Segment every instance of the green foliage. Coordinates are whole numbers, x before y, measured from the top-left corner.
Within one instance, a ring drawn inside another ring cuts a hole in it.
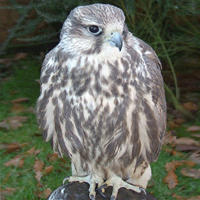
[[[89,0],[85,1],[79,0],[31,0],[28,5],[23,5],[17,4],[15,0],[10,0],[11,6],[3,7],[1,8],[13,9],[19,12],[20,16],[15,27],[10,31],[11,39],[16,38],[23,40],[32,42],[48,40],[58,35],[62,26],[61,23],[63,23],[70,11],[75,7],[81,5],[85,5],[93,3],[110,3],[122,8],[126,16],[128,26],[133,33],[135,35],[147,42],[154,48],[161,58],[166,58],[166,54],[157,35],[161,36],[162,43],[166,46],[167,52],[169,56],[173,55],[185,50],[193,52],[199,47],[200,39],[198,17],[200,13],[200,9],[198,7],[200,0],[195,0],[191,1],[187,0],[182,1],[158,0],[139,0],[135,1],[127,0],[124,1],[120,0],[112,1],[114,0],[105,1]],[[38,35],[24,38],[24,36],[27,36],[32,33],[38,28],[37,25],[44,21],[48,23],[48,27],[39,30]],[[28,16],[34,11],[37,13],[35,18]],[[55,28],[57,22],[60,27]],[[10,43],[6,43],[7,46]]]
[[[3,83],[2,86],[0,96],[0,100],[6,101],[10,101],[14,98],[24,97],[28,97],[29,98],[31,103],[35,105],[38,95],[39,97],[39,87],[40,87],[38,82],[36,82],[36,79],[39,79],[40,73],[40,68],[41,68],[40,64],[35,61],[29,62],[31,61],[20,61],[14,66],[15,76],[16,77],[11,77],[9,78],[9,82]]]
[[[200,0],[184,0],[180,1],[176,0],[173,1],[169,0],[123,0],[99,0],[88,0],[84,1],[80,0],[31,0],[28,5],[20,5],[14,0],[10,0],[11,5],[3,8],[18,10],[20,16],[14,28],[10,32],[9,36],[2,46],[2,51],[4,51],[8,48],[11,41],[15,38],[22,41],[27,42],[32,45],[48,43],[54,41],[58,41],[60,30],[64,21],[71,10],[76,6],[97,3],[109,3],[122,8],[126,16],[126,22],[130,30],[133,34],[146,42],[153,47],[161,60],[165,62],[168,67],[169,65],[174,81],[174,88],[165,87],[169,97],[177,109],[182,110],[178,102],[179,94],[178,82],[176,77],[175,68],[179,63],[182,58],[193,56],[199,57],[200,35],[200,25],[199,21],[200,11],[199,7],[200,3]],[[29,15],[35,11],[36,16],[34,18]],[[41,23],[46,23],[46,26],[40,27]]]

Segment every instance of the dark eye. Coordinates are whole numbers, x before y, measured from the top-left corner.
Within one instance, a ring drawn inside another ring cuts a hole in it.
[[[97,35],[100,33],[101,33],[102,29],[99,27],[95,25],[91,25],[90,27],[89,25],[89,30],[92,34]]]

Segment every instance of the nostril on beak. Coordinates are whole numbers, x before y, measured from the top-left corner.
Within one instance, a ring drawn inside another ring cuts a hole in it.
[[[120,33],[118,32],[111,32],[109,35],[109,40],[108,40],[111,45],[118,48],[119,50],[120,51],[121,51],[123,44],[122,38]]]

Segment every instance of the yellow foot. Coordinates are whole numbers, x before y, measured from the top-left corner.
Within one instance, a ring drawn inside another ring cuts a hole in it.
[[[146,195],[146,193],[145,189],[141,188],[142,187],[132,185],[124,181],[119,177],[115,175],[112,175],[111,177],[98,188],[97,189],[97,190],[101,189],[100,190],[109,187],[107,186],[112,186],[113,188],[112,195],[110,199],[111,200],[115,200],[117,196],[118,192],[119,189],[123,187],[129,190],[132,190],[138,193],[142,192],[143,191]]]
[[[85,182],[89,184],[90,185],[89,190],[89,196],[91,200],[95,200],[96,192],[95,193],[96,184],[98,184],[98,187],[102,185],[104,181],[103,180],[101,177],[95,174],[90,174],[87,176],[82,177],[74,176],[67,177],[63,180],[63,184],[66,182],[64,181],[75,182],[81,182],[79,183]],[[104,189],[99,189],[100,192],[104,192]]]

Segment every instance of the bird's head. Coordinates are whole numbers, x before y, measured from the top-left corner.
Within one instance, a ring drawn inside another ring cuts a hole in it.
[[[117,53],[122,52],[125,39],[128,32],[128,29],[125,23],[125,18],[124,14],[122,10],[114,6],[107,4],[94,4],[87,6],[80,6],[72,10],[64,24],[60,35],[61,41],[64,45],[66,45],[69,50],[75,54],[101,54],[103,51],[105,55],[112,52]]]

